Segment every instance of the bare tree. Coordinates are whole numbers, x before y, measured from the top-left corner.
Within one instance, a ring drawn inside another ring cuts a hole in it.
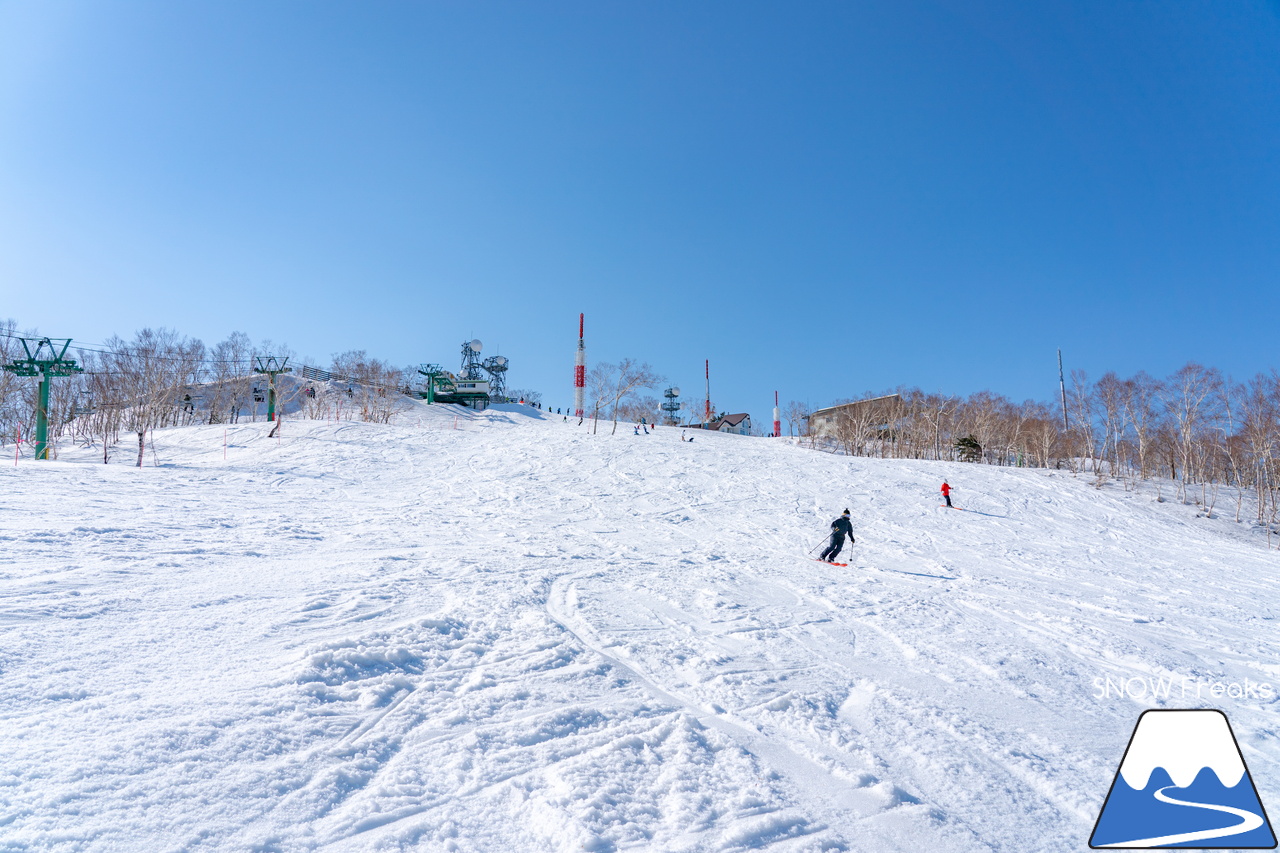
[[[86,433],[91,440],[96,439],[102,442],[102,460],[104,464],[109,463],[112,449],[118,442],[123,425],[123,404],[119,378],[111,372],[114,360],[111,354],[81,353],[81,364],[85,369],[90,411],[87,416]]]
[[[953,444],[948,434],[947,441],[943,441],[944,436],[961,405],[961,401],[958,397],[935,394],[926,397],[923,401],[923,410],[929,414],[929,422],[932,429],[934,444],[934,459],[943,460],[942,450],[944,446],[950,448]]]
[[[132,341],[127,342],[117,337],[107,340],[107,347],[110,352],[104,359],[104,364],[117,381],[115,397],[121,409],[124,428],[138,436],[137,468],[143,466],[147,432],[163,425],[174,416],[178,390],[188,383],[197,366],[203,346],[199,341],[185,339],[175,331],[163,328],[154,330],[148,328],[138,332]]]
[[[242,410],[252,407],[252,363],[253,343],[244,332],[234,332],[212,349],[209,382],[205,389],[208,423],[236,423]]]
[[[876,436],[876,428],[881,422],[881,410],[872,405],[858,405],[850,406],[846,404],[873,399],[881,395],[868,391],[856,398],[845,398],[836,402],[836,406],[843,406],[834,413],[832,429],[836,440],[846,455],[871,455],[873,440]]]
[[[651,425],[657,425],[662,416],[659,400],[650,394],[642,397],[637,394],[628,399],[623,401],[620,412],[620,417],[629,422],[637,422],[644,421]]]
[[[1269,502],[1268,488],[1276,481],[1275,473],[1278,447],[1280,447],[1280,377],[1273,371],[1270,375],[1258,374],[1247,384],[1240,424],[1239,434],[1248,458],[1249,477],[1254,487],[1257,505],[1257,520],[1260,525],[1265,522],[1265,508]]]
[[[798,435],[802,436],[806,434],[808,430],[809,407],[801,402],[792,400],[788,403],[782,413],[788,423],[789,435],[794,436]]]
[[[1029,412],[1026,428],[1030,437],[1029,446],[1032,457],[1038,466],[1047,468],[1058,453],[1061,434],[1061,423],[1060,412],[1051,405],[1028,401],[1023,405]]]
[[[0,369],[0,443],[16,440],[27,419],[21,408],[20,379],[13,373]],[[17,324],[13,319],[0,320],[0,367],[10,364],[18,359],[21,348],[17,340]]]
[[[522,388],[518,388],[507,391],[505,395],[515,400],[522,400],[529,404],[541,404],[543,397],[541,392]]]
[[[592,427],[592,433],[596,435],[600,411],[608,405],[609,401],[613,399],[617,383],[616,366],[602,361],[594,366],[586,378],[586,407],[583,414],[590,410],[593,422]]]
[[[1129,389],[1112,370],[1102,376],[1094,388],[1102,415],[1101,428],[1102,457],[1107,464],[1107,474],[1116,477],[1121,465],[1121,441],[1125,428],[1125,399]]]
[[[652,368],[648,363],[641,363],[629,358],[624,358],[614,368],[616,379],[612,387],[613,425],[612,434],[616,433],[620,406],[626,401],[630,401],[641,389],[651,389],[663,379]]]
[[[359,412],[361,419],[367,422],[387,423],[404,402],[404,398],[399,389],[401,371],[388,363],[368,356],[364,350],[347,352],[334,356],[332,370],[334,374],[343,376],[350,380],[349,397],[354,408]]]
[[[1181,498],[1186,500],[1186,485],[1201,476],[1196,462],[1200,461],[1196,446],[1204,431],[1215,426],[1218,413],[1213,404],[1215,398],[1220,397],[1221,374],[1215,369],[1208,369],[1192,361],[1178,370],[1165,386],[1164,402],[1170,421],[1170,428],[1182,470],[1182,477],[1179,481]]]
[[[1126,381],[1123,398],[1127,420],[1135,436],[1139,472],[1142,479],[1146,479],[1152,473],[1151,464],[1152,448],[1155,442],[1159,416],[1158,411],[1158,402],[1162,394],[1162,384],[1144,372],[1140,372]]]
[[[1073,472],[1080,470],[1084,459],[1088,459],[1097,471],[1097,439],[1095,413],[1095,400],[1092,386],[1083,370],[1074,370],[1071,375],[1072,388],[1069,400],[1071,428],[1068,435],[1071,445],[1068,449],[1069,457],[1068,462]]]

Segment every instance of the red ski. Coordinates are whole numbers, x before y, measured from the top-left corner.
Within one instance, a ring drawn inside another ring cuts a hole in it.
[[[829,565],[844,567],[848,567],[848,563],[830,562],[816,558],[813,558],[814,561],[823,563]]]

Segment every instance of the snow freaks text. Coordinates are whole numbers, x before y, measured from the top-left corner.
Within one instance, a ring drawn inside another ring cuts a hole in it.
[[[1166,678],[1146,677],[1117,678],[1108,676],[1093,678],[1093,697],[1098,700],[1115,699],[1140,700],[1175,699],[1229,699],[1270,701],[1277,697],[1276,689],[1270,682],[1256,682],[1247,678],[1242,681],[1205,681],[1191,678],[1170,676]]]

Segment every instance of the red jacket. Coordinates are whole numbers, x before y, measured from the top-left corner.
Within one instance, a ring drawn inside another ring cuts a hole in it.
[[[948,483],[944,482],[941,487],[941,491],[944,496],[948,496],[950,492],[951,488]]]

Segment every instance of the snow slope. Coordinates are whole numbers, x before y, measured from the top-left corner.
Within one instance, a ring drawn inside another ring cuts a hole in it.
[[[60,461],[0,468],[0,850],[806,851],[1082,851],[1141,709],[1149,707],[1220,707],[1229,715],[1263,801],[1280,811],[1280,715],[1276,698],[1178,695],[1219,682],[1280,684],[1276,555],[1187,510],[1055,472],[834,457],[775,440],[705,434],[681,443],[678,429],[612,436],[515,406],[478,414],[421,405],[395,425],[287,421],[279,441],[260,423],[229,427],[225,462],[221,425],[158,432],[156,467],[94,464],[95,451],[62,449]],[[851,508],[858,542],[847,570],[804,558],[842,508]],[[1101,696],[1094,679],[1176,678],[1172,698]],[[940,509],[936,488],[946,476],[963,511]]]

